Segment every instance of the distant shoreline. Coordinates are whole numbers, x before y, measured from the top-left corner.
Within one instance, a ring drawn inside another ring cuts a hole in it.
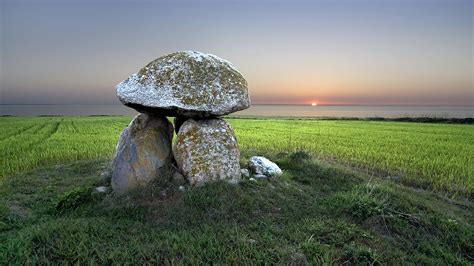
[[[474,118],[474,107],[441,107],[415,106],[411,107],[407,106],[332,106],[322,105],[318,106],[302,105],[262,105],[254,104],[250,108],[230,114],[229,116],[236,117],[276,118],[311,119],[319,119],[368,120],[366,119],[375,120],[390,119],[396,121],[427,121],[462,122]],[[28,116],[32,117],[37,116],[90,116],[106,115],[113,116],[133,116],[137,114],[136,111],[123,105],[112,105],[0,105],[0,116]]]
[[[305,106],[317,108],[318,107],[339,107],[337,106],[344,107],[432,107],[455,108],[474,108],[474,105],[439,105],[433,104],[434,105],[427,104],[429,105],[403,104],[319,104],[316,106],[311,106],[311,104],[286,104],[274,103],[276,104],[268,103],[256,103],[251,106]],[[0,104],[0,106],[123,106],[120,104]]]
[[[360,118],[356,117],[269,117],[233,116],[229,116],[226,118],[237,119],[259,119],[263,120],[270,119],[296,120],[329,120],[352,121],[376,121],[399,122],[404,122],[427,123],[437,123],[460,124],[474,124],[474,117],[464,118],[452,118],[430,117],[403,117],[395,118],[373,117]]]
[[[372,121],[401,122],[424,123],[435,123],[458,124],[474,124],[474,117],[464,118],[452,118],[430,117],[403,117],[395,118],[373,117],[360,118],[356,117],[311,117],[269,116],[225,116],[225,118],[234,119],[264,120],[278,119],[279,120],[322,120],[326,121],[330,120],[339,121]],[[4,118],[8,117],[17,118],[27,118],[50,117],[129,117],[129,115],[106,115],[97,114],[93,115],[46,115],[26,116],[4,115],[0,115],[0,117]]]

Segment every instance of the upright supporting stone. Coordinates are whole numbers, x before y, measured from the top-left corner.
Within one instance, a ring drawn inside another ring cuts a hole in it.
[[[140,114],[132,120],[129,126],[122,131],[117,145],[115,157],[112,166],[112,188],[117,192],[124,192],[137,187],[145,185],[155,178],[168,177],[168,172],[172,159],[172,153],[171,142],[173,134],[173,125],[168,121],[166,117],[154,116],[144,114]]]
[[[222,119],[217,118],[200,120],[188,119],[182,124],[178,133],[174,149],[174,157],[180,170],[188,179],[190,185],[201,185],[209,181],[222,180],[227,180],[231,182],[235,182],[241,179],[240,167],[239,162],[240,154],[234,132],[230,125]]]

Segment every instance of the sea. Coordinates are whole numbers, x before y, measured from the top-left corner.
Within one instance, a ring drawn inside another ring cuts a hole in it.
[[[438,106],[332,106],[289,105],[261,105],[255,104],[248,109],[234,113],[232,116],[251,117],[295,117],[316,118],[320,117],[339,118],[372,118],[376,117],[381,118],[393,118],[408,117],[412,118],[423,117],[450,118],[474,118],[474,106],[460,107]],[[132,116],[138,113],[132,109],[119,104],[115,105],[0,105],[0,116],[50,116],[54,115],[69,116],[114,115],[119,115]]]

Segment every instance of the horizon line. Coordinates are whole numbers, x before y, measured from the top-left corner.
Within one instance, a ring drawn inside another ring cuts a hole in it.
[[[474,107],[474,105],[454,105],[432,104],[318,104],[312,107],[325,106],[396,106],[417,107]],[[86,104],[74,103],[67,104],[47,103],[48,104],[42,103],[9,103],[3,104],[3,102],[0,106],[8,106],[19,105],[23,106],[30,105],[40,105],[45,106],[49,105],[54,106],[60,105],[67,106],[67,105],[74,106],[94,106],[98,105],[117,106],[126,106],[121,104],[114,104],[96,103],[90,104],[84,103]],[[311,104],[297,103],[256,103],[251,105],[276,105],[283,106],[281,105],[288,106],[311,106]]]

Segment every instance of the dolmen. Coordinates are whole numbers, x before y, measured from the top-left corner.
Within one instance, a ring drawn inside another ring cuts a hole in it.
[[[120,193],[142,186],[157,178],[171,179],[175,170],[182,175],[190,185],[195,186],[218,180],[226,180],[233,183],[241,179],[240,163],[240,153],[233,128],[221,116],[249,108],[250,102],[246,80],[231,63],[214,55],[191,51],[168,54],[153,61],[116,86],[117,96],[123,104],[140,112],[121,133],[112,165],[112,189]],[[174,126],[169,121],[167,117],[174,117]],[[173,143],[174,131],[177,137]]]

